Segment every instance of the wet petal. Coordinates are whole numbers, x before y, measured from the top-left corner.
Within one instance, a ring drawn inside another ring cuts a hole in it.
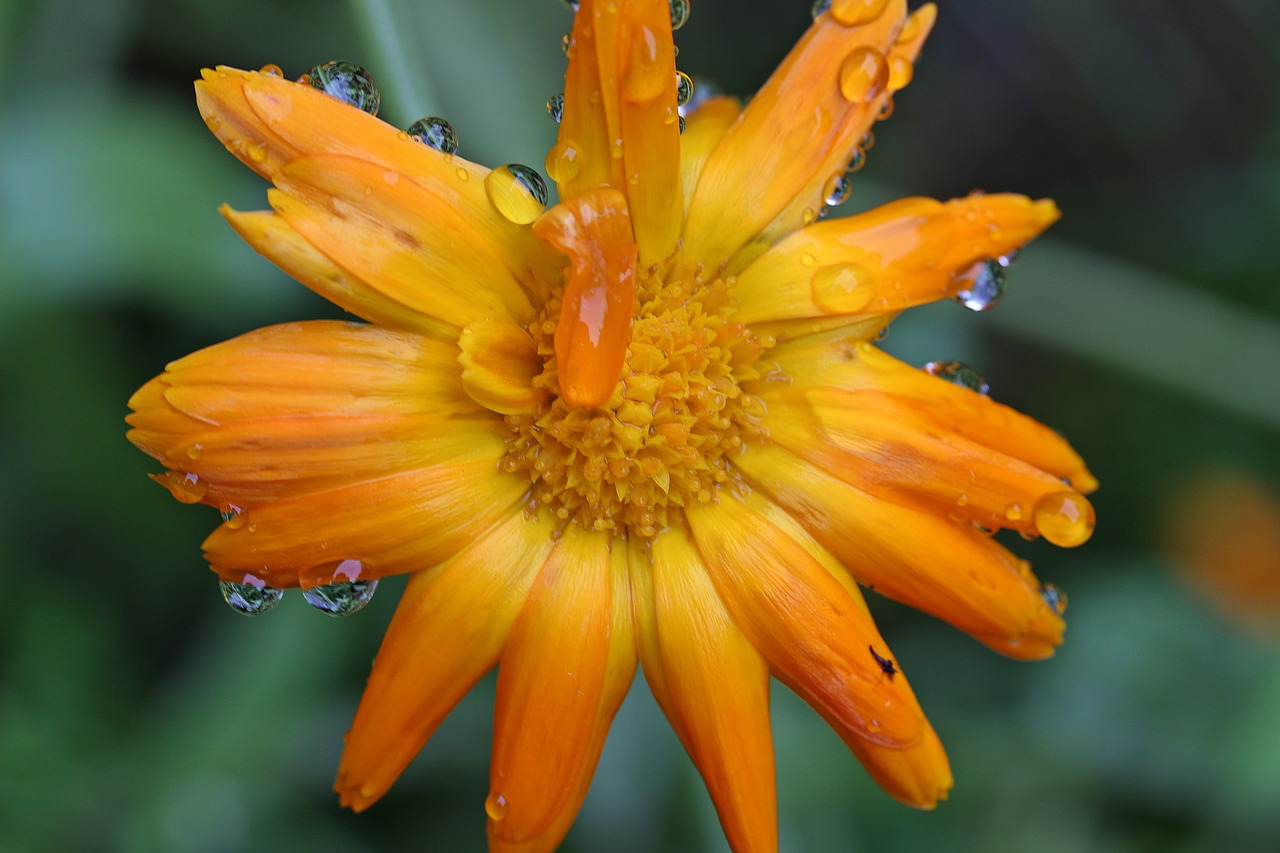
[[[653,541],[651,561],[633,569],[633,575],[650,575],[649,600],[637,610],[646,614],[644,633],[648,638],[640,647],[647,681],[661,684],[653,692],[704,779],[731,847],[736,851],[776,851],[778,841],[773,748],[769,714],[769,673],[764,659],[733,622],[719,598],[696,549],[683,530],[669,529]]]
[[[491,850],[530,853],[555,849],[582,804],[611,720],[631,683],[636,661],[627,578],[626,549],[611,548],[610,537],[569,525],[543,566],[513,628],[499,670],[489,797],[486,803]]]
[[[886,596],[941,618],[1003,653],[1017,658],[1034,659],[1050,656],[1062,639],[1064,620],[1041,596],[1039,584],[1025,563],[995,541],[948,518],[876,498],[837,479],[780,447],[758,444],[735,459],[735,466],[783,508],[845,565],[854,578]]]
[[[343,804],[361,812],[383,795],[459,700],[498,660],[509,632],[550,549],[552,526],[548,520],[528,519],[519,511],[509,514],[487,534],[476,537],[462,552],[438,568],[412,575],[382,643],[345,746],[335,786]]]
[[[686,515],[711,580],[735,623],[769,662],[772,672],[812,705],[844,739],[858,738],[896,748],[919,743],[925,719],[904,677],[887,678],[867,648],[888,649],[862,604],[797,542],[737,499],[722,493],[719,504],[691,508]]]
[[[561,199],[568,199],[605,184],[625,193],[643,266],[663,261],[674,250],[683,220],[680,190],[680,146],[675,87],[676,78],[669,5],[661,0],[631,0],[625,3],[583,0],[577,11],[570,44],[564,110],[557,145],[548,158],[548,169],[559,184]],[[553,163],[564,158],[567,150],[578,152],[572,161],[577,168],[555,169]]]
[[[683,259],[713,268],[732,259],[745,245],[758,240],[757,252],[778,237],[814,220],[823,199],[822,187],[835,173],[844,171],[851,154],[889,96],[889,59],[905,18],[905,0],[890,0],[877,18],[856,26],[844,26],[828,14],[819,17],[712,152],[701,174],[689,208],[684,236]],[[922,40],[929,26],[917,27],[914,36]],[[902,48],[914,56],[915,40]],[[932,21],[932,10],[916,12]],[[734,265],[745,265],[749,252]]]
[[[861,317],[892,312],[955,295],[966,284],[960,274],[976,262],[1008,255],[1042,232],[1059,217],[1056,206],[1049,200],[1033,201],[1021,195],[975,195],[943,203],[924,198],[903,199],[859,215],[815,223],[789,235],[753,261],[737,278],[733,291],[740,301],[740,321],[754,323],[842,315]],[[804,331],[807,323],[796,321],[789,328]]]

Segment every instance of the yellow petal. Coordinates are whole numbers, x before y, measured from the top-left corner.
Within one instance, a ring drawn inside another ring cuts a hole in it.
[[[338,155],[404,175],[425,191],[443,197],[451,227],[469,229],[468,245],[486,243],[503,258],[510,274],[532,289],[535,285],[529,267],[546,281],[554,278],[529,230],[510,222],[489,203],[483,184],[488,169],[421,144],[402,131],[311,86],[268,75],[226,67],[202,70],[202,79],[195,82],[198,107],[208,126],[233,154],[266,178],[275,181],[285,166],[303,156]],[[443,252],[460,251],[444,239],[424,242]]]
[[[505,415],[532,412],[545,394],[533,387],[533,380],[541,373],[543,365],[534,341],[525,328],[509,321],[495,320],[479,320],[467,326],[461,333],[459,362],[463,368],[461,379],[468,396],[489,410]]]
[[[298,233],[341,268],[368,287],[424,315],[460,327],[476,319],[494,317],[521,320],[531,314],[530,299],[487,238],[457,208],[457,194],[432,191],[403,174],[353,158],[327,155],[299,158],[286,165],[275,178],[283,191],[268,194],[273,207]]]
[[[438,568],[412,575],[375,660],[369,680],[346,742],[335,786],[343,804],[361,812],[383,795],[459,700],[497,662],[509,632],[550,549],[553,525],[546,519],[527,519],[522,511],[507,514],[496,527],[481,533],[459,554]]]
[[[759,240],[761,249],[778,236],[813,221],[822,202],[822,187],[835,173],[844,171],[851,154],[889,96],[889,58],[905,18],[905,0],[890,0],[877,18],[856,26],[845,26],[826,14],[820,16],[742,113],[740,120],[728,131],[707,160],[690,203],[684,235],[683,259],[715,268],[731,260],[746,244]],[[734,266],[743,266],[750,252]]]
[[[595,767],[609,724],[634,676],[636,656],[627,583],[627,559],[624,547],[611,548],[610,537],[570,525],[543,565],[522,612],[513,627],[499,669],[489,795],[485,805],[492,850],[525,853],[555,850],[577,812]]]
[[[874,497],[835,478],[776,445],[753,445],[735,459],[735,466],[782,507],[844,564],[855,579],[882,594],[943,619],[1003,653],[1019,658],[1034,659],[1049,656],[1061,641],[1064,624],[1059,614],[1041,597],[1039,585],[1027,566],[995,541],[949,519]]]
[[[952,296],[967,284],[962,275],[977,262],[1010,254],[1044,230],[1059,216],[1051,200],[1033,201],[1021,195],[975,195],[943,203],[924,198],[903,199],[852,217],[818,222],[793,233],[758,257],[738,275],[733,291],[740,304],[735,319],[748,323],[845,315],[864,316],[887,313]],[[796,323],[795,328],[803,330],[806,324]]]
[[[683,220],[680,189],[680,147],[676,98],[676,77],[669,5],[661,0],[631,0],[625,3],[583,0],[575,16],[565,83],[565,104],[557,145],[548,158],[548,170],[557,181],[564,200],[606,184],[626,194],[642,265],[663,262],[675,248]],[[570,161],[577,167],[554,168],[554,163],[565,163],[566,151],[578,152]]]
[[[706,100],[686,116],[686,128],[680,139],[681,184],[686,211],[706,160],[720,140],[737,119],[741,111],[740,105],[734,97],[720,96]]]
[[[773,748],[769,714],[769,673],[765,661],[734,623],[721,602],[696,549],[683,531],[669,528],[652,544],[652,567],[647,564],[632,573],[652,573],[651,645],[641,647],[646,676],[651,685],[660,678],[663,686],[654,693],[704,779],[731,847],[740,853],[777,851],[777,817]]]
[[[875,648],[887,654],[887,646],[862,605],[799,544],[739,501],[722,493],[720,503],[688,509],[687,518],[711,580],[733,620],[769,663],[772,672],[815,708],[844,739],[857,738],[897,748],[919,743],[925,719],[904,677],[888,678],[868,649]]]
[[[238,212],[224,205],[218,210],[246,242],[289,275],[338,306],[366,320],[397,328],[405,328],[450,340],[457,340],[458,328],[421,312],[416,308],[395,299],[344,270],[292,228],[284,218],[270,211]]]

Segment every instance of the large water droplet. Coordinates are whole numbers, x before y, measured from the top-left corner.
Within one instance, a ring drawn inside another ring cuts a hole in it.
[[[490,793],[486,799],[484,805],[485,811],[489,818],[496,822],[502,821],[506,817],[508,810],[508,802],[505,796],[495,791]]]
[[[825,204],[829,206],[837,206],[848,200],[853,185],[847,174],[839,173],[831,178],[825,189]]]
[[[844,97],[852,102],[864,102],[873,100],[885,91],[889,77],[889,71],[884,55],[874,47],[861,47],[854,50],[843,62],[839,71],[839,87]]]
[[[924,370],[931,375],[957,385],[967,388],[985,396],[989,391],[989,385],[981,375],[971,367],[959,361],[946,361],[944,362],[930,362],[924,366]]]
[[[563,117],[564,103],[564,95],[561,93],[550,96],[546,104],[546,108],[548,113],[554,121],[558,124],[562,121]]]
[[[673,31],[677,30],[684,26],[687,22],[689,18],[691,9],[691,3],[687,0],[669,0],[671,26]]]
[[[333,617],[342,617],[356,612],[368,604],[376,591],[378,579],[361,577],[367,573],[361,560],[347,559],[323,564],[303,572],[300,578],[304,598],[309,605]]]
[[[913,77],[914,69],[913,63],[908,57],[901,55],[894,55],[889,62],[889,75],[888,88],[892,91],[897,91],[908,85]]]
[[[311,86],[373,115],[377,114],[380,103],[380,96],[375,82],[371,74],[361,66],[346,61],[330,61],[313,67],[308,75],[308,81]]]
[[[1036,503],[1032,518],[1036,530],[1049,542],[1060,547],[1075,547],[1084,543],[1091,537],[1095,524],[1095,511],[1087,498],[1074,491],[1061,491],[1044,496]]]
[[[493,170],[484,178],[485,188],[490,202],[508,220],[517,224],[529,224],[538,218],[545,208],[548,197],[548,189],[541,175],[531,168],[518,164],[509,164]]]
[[[1007,278],[1005,267],[996,259],[985,259],[977,262],[958,274],[952,282],[960,284],[953,298],[969,309],[975,311],[986,311],[996,306],[1003,299]]]
[[[888,0],[834,0],[831,4],[831,15],[837,22],[845,26],[855,26],[869,22],[880,16]]]
[[[837,314],[856,313],[865,308],[871,301],[876,290],[873,278],[864,267],[851,264],[839,264],[819,268],[811,278],[811,293],[816,305],[826,311]]]
[[[169,471],[164,479],[164,483],[175,499],[185,504],[192,504],[200,502],[205,496],[208,490],[207,484],[196,474],[191,472]]]
[[[245,574],[242,582],[220,581],[219,586],[224,599],[231,608],[242,615],[251,616],[261,615],[275,607],[283,597],[283,590],[267,586],[265,581],[251,574]]]
[[[550,149],[544,162],[544,166],[549,176],[554,180],[562,184],[575,178],[581,169],[581,163],[578,150],[570,141],[559,141]]]
[[[689,103],[694,94],[694,84],[691,77],[687,74],[678,70],[676,73],[676,98],[677,106],[683,106]]]
[[[432,116],[421,119],[415,122],[408,128],[407,132],[413,139],[445,154],[451,154],[457,151],[458,145],[458,138],[455,130],[449,122],[442,118]]]

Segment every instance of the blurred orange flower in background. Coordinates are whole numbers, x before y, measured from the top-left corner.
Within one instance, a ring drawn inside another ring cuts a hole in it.
[[[777,849],[769,676],[784,682],[823,716],[888,793],[911,806],[932,807],[953,784],[945,753],[860,596],[859,583],[946,620],[1004,654],[1032,660],[1050,655],[1062,638],[1065,600],[990,535],[1003,527],[1069,547],[1089,539],[1095,478],[1053,431],[989,399],[980,377],[956,362],[909,368],[871,343],[901,309],[949,297],[980,309],[995,303],[1010,256],[1059,216],[1053,202],[982,193],[947,202],[912,197],[844,220],[822,215],[847,197],[850,182],[935,20],[932,4],[908,15],[903,0],[841,0],[816,6],[814,24],[747,108],[727,96],[696,97],[676,66],[671,34],[687,14],[687,3],[582,1],[570,38],[559,138],[544,163],[561,200],[549,209],[541,176],[518,163],[490,170],[458,157],[452,127],[432,117],[401,131],[376,119],[377,89],[359,67],[327,62],[296,83],[278,71],[206,70],[196,92],[206,123],[233,154],[273,183],[269,212],[222,212],[248,243],[303,283],[368,322],[301,322],[259,330],[180,359],[133,395],[129,439],[169,469],[158,478],[180,500],[220,507],[225,521],[203,544],[230,604],[247,614],[267,611],[290,586],[334,616],[359,610],[384,575],[412,573],[347,738],[336,787],[343,802],[361,811],[382,796],[460,698],[495,665],[499,675],[487,816],[491,850],[542,851],[558,846],[585,797],[606,733],[638,667],[703,776],[735,851]]]

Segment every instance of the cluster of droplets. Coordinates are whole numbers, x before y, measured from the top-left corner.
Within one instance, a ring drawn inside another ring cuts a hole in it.
[[[338,618],[350,615],[364,608],[372,599],[379,583],[377,578],[365,577],[365,565],[359,560],[348,559],[326,563],[305,572],[299,577],[304,601],[313,608],[331,617]],[[270,586],[266,580],[251,573],[245,573],[239,581],[221,580],[219,585],[223,598],[235,612],[248,616],[258,616],[271,610],[283,599],[284,589]]]

